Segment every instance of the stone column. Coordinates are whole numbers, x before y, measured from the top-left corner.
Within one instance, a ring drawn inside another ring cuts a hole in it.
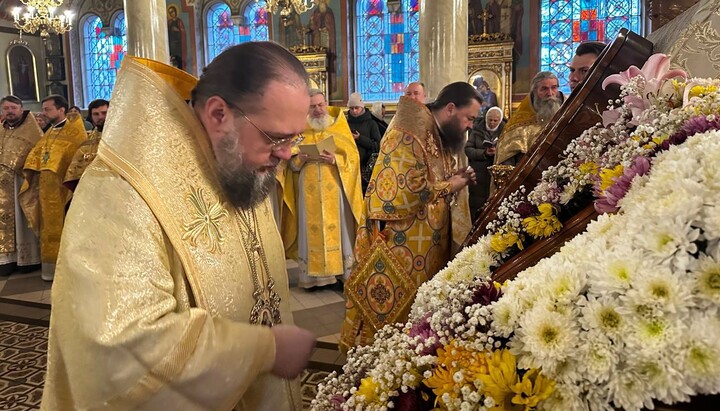
[[[169,64],[168,28],[167,23],[166,0],[124,0],[124,5],[127,29],[128,55],[146,58]]]
[[[419,32],[420,56],[420,81],[424,82],[429,97],[434,98],[444,86],[451,82],[467,80],[468,40],[468,0],[421,0],[420,5]]]

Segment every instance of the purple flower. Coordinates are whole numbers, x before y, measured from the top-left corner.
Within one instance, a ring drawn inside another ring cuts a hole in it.
[[[472,305],[479,304],[486,306],[496,301],[498,301],[502,294],[502,292],[498,289],[491,283],[487,283],[475,289],[473,294],[472,301]]]
[[[428,313],[420,319],[418,323],[413,324],[409,332],[409,336],[412,338],[416,337],[420,337],[421,343],[425,345],[421,355],[427,355],[435,353],[438,348],[440,348],[439,337],[432,329],[429,320],[433,313]],[[434,337],[434,343],[428,345],[428,340],[432,337]]]
[[[684,143],[687,138],[698,133],[702,133],[707,131],[720,129],[720,119],[717,118],[710,121],[703,115],[693,117],[686,121],[678,131],[667,139],[660,145],[659,150],[667,150],[672,145],[678,145]]]
[[[528,202],[521,202],[517,207],[515,211],[519,214],[520,214],[521,218],[525,218],[537,213],[537,208],[530,203]]]
[[[634,160],[632,165],[624,170],[623,175],[616,179],[612,185],[603,193],[599,197],[594,204],[596,211],[601,214],[615,212],[619,210],[619,201],[624,198],[629,189],[634,178],[639,175],[641,176],[647,174],[651,165],[649,159],[643,156],[637,156]]]
[[[334,411],[340,411],[342,410],[342,406],[346,401],[346,397],[345,399],[342,395],[336,394],[337,395],[333,395],[330,401],[333,406]]]

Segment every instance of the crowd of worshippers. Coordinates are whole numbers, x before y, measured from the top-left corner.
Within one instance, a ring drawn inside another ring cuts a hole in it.
[[[33,113],[26,109],[19,98],[9,95],[0,100],[2,150],[0,154],[0,212],[3,217],[0,221],[0,275],[8,275],[14,272],[31,272],[40,269],[42,279],[48,281],[53,280],[66,209],[69,205],[73,191],[85,169],[95,157],[103,129],[109,105],[108,100],[98,99],[89,103],[87,119],[82,119],[79,107],[69,107],[67,100],[60,95],[51,95],[41,101],[42,113]]]

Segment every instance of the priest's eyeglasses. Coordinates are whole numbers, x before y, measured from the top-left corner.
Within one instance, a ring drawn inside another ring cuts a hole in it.
[[[284,138],[274,138],[269,135],[258,126],[251,120],[247,116],[239,107],[232,103],[226,101],[227,104],[239,112],[243,118],[251,124],[257,130],[270,142],[272,151],[277,151],[285,147],[293,148],[295,147],[304,140],[304,136],[301,134],[296,135],[292,137]]]

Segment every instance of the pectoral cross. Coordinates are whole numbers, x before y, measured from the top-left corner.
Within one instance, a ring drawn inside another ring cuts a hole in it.
[[[49,161],[50,155],[49,151],[46,149],[42,157],[42,163],[45,164]]]

